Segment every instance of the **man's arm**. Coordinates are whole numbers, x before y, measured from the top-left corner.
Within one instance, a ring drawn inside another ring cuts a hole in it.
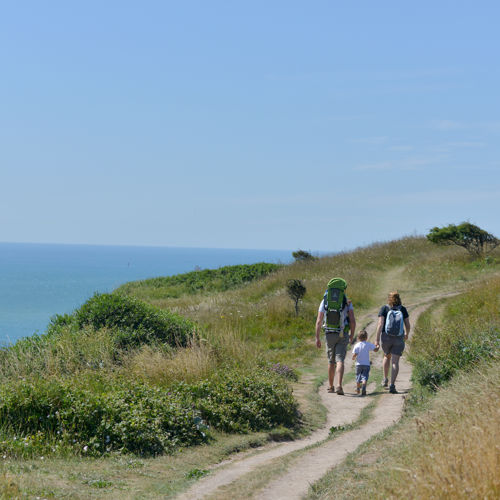
[[[323,322],[324,314],[322,311],[319,311],[317,316],[316,325],[316,345],[319,349],[321,347],[321,343],[320,336]]]
[[[380,338],[382,330],[384,323],[384,317],[382,316],[380,316],[378,322],[376,333],[376,347],[379,347],[380,345]]]
[[[349,309],[348,314],[349,319],[350,335],[349,342],[352,343],[353,341],[356,326],[356,322],[354,314],[354,311],[351,309]]]
[[[404,319],[405,333],[405,337],[404,335],[405,340],[408,340],[411,328],[410,322],[408,317]]]

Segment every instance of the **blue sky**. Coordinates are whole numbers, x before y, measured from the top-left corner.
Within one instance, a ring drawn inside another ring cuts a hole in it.
[[[335,251],[416,233],[424,234],[433,226],[470,220],[500,237],[500,100],[499,33],[500,3],[493,1],[358,1],[151,1],[34,1],[4,2],[0,7],[0,166],[1,172],[0,241],[150,245],[235,248],[303,249]]]

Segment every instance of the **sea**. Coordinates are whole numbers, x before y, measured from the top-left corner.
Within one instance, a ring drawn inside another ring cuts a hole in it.
[[[199,269],[214,269],[222,266],[262,262],[279,263],[289,263],[292,259],[291,250],[262,250],[156,247],[9,243],[0,243],[0,345],[4,346],[15,343],[20,338],[44,333],[51,317],[57,314],[71,313],[96,292],[104,293],[112,291],[126,282],[183,273]]]

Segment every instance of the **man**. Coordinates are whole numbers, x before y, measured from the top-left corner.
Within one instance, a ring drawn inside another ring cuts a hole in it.
[[[382,349],[384,353],[383,364],[384,379],[382,383],[383,387],[388,387],[388,377],[389,367],[392,363],[391,378],[389,392],[393,394],[397,394],[395,383],[399,370],[399,360],[405,348],[405,341],[408,341],[411,326],[407,309],[402,305],[400,296],[397,291],[388,293],[388,303],[381,307],[378,315],[379,319],[376,334],[376,346],[379,347],[381,342]],[[393,314],[394,320],[387,321],[389,313]],[[388,332],[387,328],[395,328],[396,332]],[[387,324],[391,322],[391,325]]]
[[[316,347],[321,348],[320,334],[323,327],[325,329],[326,350],[329,364],[328,373],[329,384],[328,391],[330,394],[335,392],[339,395],[344,395],[342,384],[344,371],[344,361],[346,354],[346,349],[349,342],[352,343],[354,336],[356,324],[352,303],[346,296],[345,305],[342,312],[342,316],[344,320],[343,329],[339,332],[334,333],[326,331],[326,318],[325,299],[322,300],[318,310],[316,325]],[[337,379],[338,385],[336,391],[334,384],[335,374],[337,374]]]

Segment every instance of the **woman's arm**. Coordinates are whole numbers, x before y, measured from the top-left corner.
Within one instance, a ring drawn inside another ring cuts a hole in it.
[[[404,319],[405,333],[405,337],[404,335],[405,340],[408,340],[410,332],[411,327],[410,322],[408,317]]]

